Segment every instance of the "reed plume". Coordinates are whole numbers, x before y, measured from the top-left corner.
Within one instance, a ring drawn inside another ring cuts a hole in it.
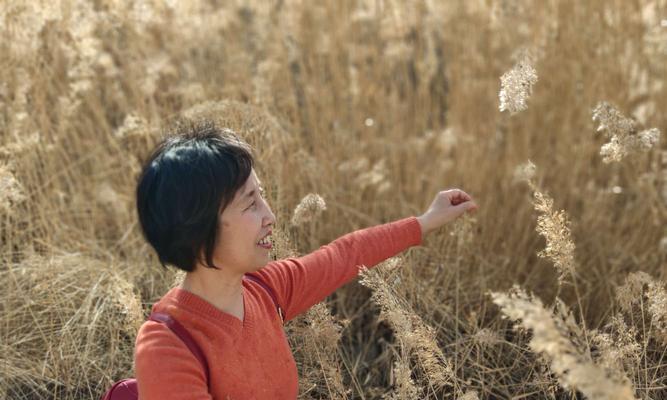
[[[559,286],[564,281],[567,276],[574,276],[576,269],[576,264],[574,256],[575,245],[571,237],[570,224],[567,214],[562,210],[558,211],[554,210],[553,203],[553,199],[546,194],[542,193],[533,181],[536,174],[536,166],[530,161],[517,167],[514,174],[515,180],[525,181],[533,191],[533,206],[540,214],[537,219],[537,224],[536,231],[546,239],[546,247],[537,255],[552,261],[558,273]]]
[[[575,344],[570,337],[573,333],[567,322],[547,310],[539,299],[530,295],[523,290],[515,286],[511,293],[491,293],[494,303],[501,307],[502,312],[513,320],[520,320],[520,324],[525,328],[532,330],[533,336],[530,342],[530,347],[534,352],[545,355],[549,360],[551,369],[558,377],[560,384],[565,388],[579,391],[591,400],[624,400],[635,399],[632,387],[627,380],[619,380],[609,376],[604,370],[593,362],[588,355],[586,350]]]
[[[304,224],[317,218],[326,208],[326,204],[323,198],[317,194],[310,193],[303,198],[296,207],[293,212],[291,223],[297,226]]]
[[[633,119],[623,116],[619,110],[611,104],[603,101],[596,106],[593,111],[593,120],[599,123],[597,130],[599,132],[604,132],[606,136],[610,141],[602,146],[600,150],[600,154],[603,158],[603,163],[619,162],[630,154],[648,151],[657,144],[660,138],[660,129],[654,128],[639,131],[637,122]]]
[[[370,299],[380,307],[380,320],[388,322],[392,327],[402,350],[407,354],[414,355],[428,379],[428,384],[438,388],[451,385],[456,378],[449,361],[443,353],[437,342],[435,330],[424,322],[394,291],[391,286],[391,275],[397,272],[402,263],[400,259],[395,257],[388,260],[370,270],[362,266],[360,270],[360,283],[374,291]]]
[[[538,81],[537,73],[531,64],[528,58],[524,58],[516,64],[507,72],[501,76],[501,89],[499,93],[500,104],[499,107],[500,111],[509,111],[512,115],[527,109],[527,102],[532,93],[532,86]]]

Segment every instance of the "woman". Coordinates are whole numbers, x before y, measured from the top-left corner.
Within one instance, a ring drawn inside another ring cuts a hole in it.
[[[297,369],[271,294],[284,312],[284,322],[293,319],[357,276],[360,264],[369,268],[421,242],[425,235],[477,206],[466,192],[457,189],[440,192],[424,214],[353,232],[305,256],[270,262],[271,238],[275,217],[262,194],[261,182],[254,171],[251,150],[246,143],[229,131],[217,129],[212,123],[199,123],[183,128],[159,145],[145,164],[137,186],[137,208],[144,236],[156,252],[163,266],[168,264],[187,272],[181,285],[172,289],[153,306],[153,312],[166,313],[182,325],[203,353],[207,370],[184,342],[165,324],[149,320],[143,324],[136,339],[135,366],[140,400],[205,399],[296,399],[298,391]]]

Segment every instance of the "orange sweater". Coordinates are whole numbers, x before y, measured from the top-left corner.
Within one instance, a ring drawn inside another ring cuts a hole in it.
[[[243,279],[244,320],[223,312],[201,298],[180,288],[173,288],[158,302],[153,305],[153,311],[168,313],[185,327],[203,351],[210,370],[210,380],[207,384],[203,367],[182,341],[162,323],[146,321],[138,332],[135,348],[135,367],[140,400],[197,400],[296,399],[298,392],[297,368],[279,317],[271,298],[264,288],[252,280]],[[305,256],[274,261],[252,274],[260,278],[275,291],[278,302],[284,310],[286,322],[306,311],[358,275],[358,265],[364,265],[370,268],[412,246],[421,244],[421,228],[415,216],[349,233]]]

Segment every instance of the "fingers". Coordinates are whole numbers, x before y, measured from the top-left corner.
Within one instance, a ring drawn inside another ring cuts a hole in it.
[[[471,196],[465,192],[459,189],[450,189],[452,190],[444,191],[444,193],[450,201],[451,206],[457,206],[463,204],[465,207],[465,212],[475,212],[480,207],[473,200]]]
[[[447,197],[450,201],[452,205],[457,205],[464,202],[468,201],[472,201],[472,197],[465,192],[459,189],[451,189],[443,192]]]

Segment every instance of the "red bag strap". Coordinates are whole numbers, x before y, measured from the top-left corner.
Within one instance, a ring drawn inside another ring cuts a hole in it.
[[[278,314],[280,317],[283,324],[285,323],[284,312],[277,300],[274,290],[256,276],[245,274],[244,277],[252,280],[260,284],[268,293],[272,299],[277,309]]]
[[[209,381],[209,374],[208,365],[202,351],[185,328],[176,320],[166,313],[152,312],[149,317],[149,320],[159,322],[164,324],[182,340],[204,368],[207,384]]]

